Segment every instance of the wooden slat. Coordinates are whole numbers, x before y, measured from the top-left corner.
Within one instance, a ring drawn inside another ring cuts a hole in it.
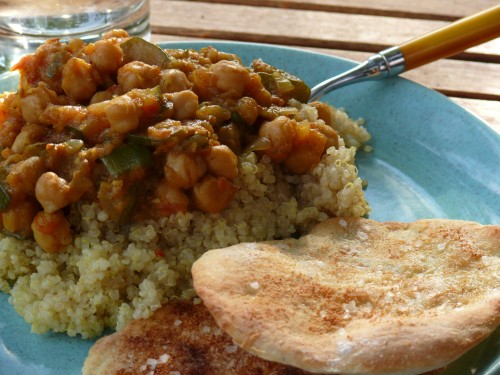
[[[498,0],[483,0],[479,1],[461,0],[451,0],[447,1],[437,0],[404,1],[384,0],[299,0],[190,0],[194,1],[246,5],[315,10],[360,14],[365,14],[397,17],[442,20],[449,21],[464,17],[494,6],[498,4]]]
[[[439,21],[407,19],[366,15],[346,14],[316,11],[245,6],[169,0],[152,0],[152,8],[167,9],[163,12],[152,12],[151,19],[152,31],[157,33],[198,37],[238,40],[315,47],[369,51],[374,52],[390,46],[398,44],[447,24],[447,22]],[[500,61],[500,38],[468,50],[462,57],[489,61]]]
[[[496,64],[487,64],[494,67],[494,78],[488,80],[487,76],[482,74],[483,70],[484,64],[480,63],[470,63],[475,65],[468,71],[477,75],[475,76],[466,74],[467,82],[460,75],[460,79],[453,79],[453,74],[451,79],[446,80],[448,91],[457,91],[470,92],[471,94],[484,92],[484,86],[489,84],[493,85],[492,91],[498,96],[500,81],[497,76],[500,74],[500,65]],[[459,98],[451,96],[451,99],[484,120],[496,131],[500,134],[500,101],[491,100]],[[443,85],[442,76],[449,76],[448,66],[450,62],[455,63],[455,61],[445,61],[435,62],[436,66],[423,67],[414,71],[416,75],[412,77],[406,77],[426,86],[432,88],[436,89],[436,86]],[[356,61],[361,61],[368,57],[371,53],[350,51],[321,49],[314,48],[310,50],[326,53]],[[187,40],[200,41],[205,39],[173,35],[157,34],[153,34],[151,39],[155,42],[166,41],[183,41]],[[459,66],[453,68],[458,75],[463,71]],[[431,70],[424,72],[423,68]]]

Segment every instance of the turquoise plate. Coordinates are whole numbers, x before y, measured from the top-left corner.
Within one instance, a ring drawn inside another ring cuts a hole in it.
[[[500,136],[479,119],[440,94],[402,78],[396,78],[391,80],[361,83],[335,91],[322,99],[338,107],[345,108],[351,117],[363,117],[373,137],[372,144],[374,152],[365,154],[360,152],[358,159],[360,175],[369,181],[366,195],[373,209],[370,218],[377,220],[409,221],[419,218],[447,218],[471,220],[486,224],[500,224]],[[8,297],[0,292],[0,374],[17,375],[80,375],[82,364],[93,341],[56,334],[35,335],[30,332],[30,327],[17,315],[8,301]],[[238,54],[248,66],[253,58],[258,58],[303,78],[310,86],[354,66],[353,62],[326,55],[288,48],[267,45],[225,42],[208,43],[222,50]],[[495,334],[451,365],[446,375],[500,375],[500,329]],[[202,48],[207,42],[162,43],[163,48]],[[0,91],[17,89],[17,78],[0,78]]]

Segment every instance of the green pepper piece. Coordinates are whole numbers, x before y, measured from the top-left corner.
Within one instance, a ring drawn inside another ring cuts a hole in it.
[[[307,103],[310,97],[311,90],[304,81],[287,72],[277,69],[273,74],[262,72],[258,72],[262,83],[267,90],[271,92],[277,91],[281,94],[287,95],[303,103]]]
[[[276,88],[276,84],[275,79],[272,74],[264,72],[258,72],[259,77],[260,75],[261,81],[262,83],[267,90],[271,92],[275,90]]]
[[[284,78],[290,81],[294,87],[292,91],[292,97],[297,100],[303,103],[307,103],[309,101],[311,93],[311,89],[309,87],[304,81],[293,75],[287,72],[282,72]]]
[[[292,92],[294,90],[294,86],[292,82],[288,79],[280,75],[275,76],[275,81],[277,89],[280,93],[284,94]]]
[[[0,211],[2,211],[2,212],[6,210],[10,202],[11,198],[9,193],[5,186],[1,183],[0,184]]]
[[[139,37],[132,37],[121,43],[121,48],[123,52],[123,59],[124,63],[128,63],[132,61],[141,61],[147,64],[158,66],[163,69],[168,67],[170,60],[169,56],[162,48]]]
[[[58,52],[53,55],[53,59],[52,60],[47,67],[45,74],[47,77],[51,79],[55,77],[60,71],[63,65],[63,56],[61,52]]]
[[[149,137],[146,135],[130,133],[128,134],[127,135],[127,139],[130,144],[152,147],[159,145],[161,142],[160,140]]]
[[[23,153],[26,157],[35,156],[40,156],[46,149],[47,143],[43,142],[38,142],[31,144],[27,145],[23,151]]]
[[[72,136],[77,138],[78,139],[84,140],[85,138],[82,128],[84,127],[81,125],[68,125],[70,126],[66,126],[66,129]]]
[[[145,146],[137,144],[124,144],[114,149],[110,154],[105,156],[101,159],[112,177],[117,178],[129,171],[137,167],[145,167],[150,165],[152,161],[152,156],[150,150]]]
[[[246,122],[238,111],[232,111],[231,114],[231,121],[237,125],[242,126],[247,125],[247,123]]]
[[[183,151],[192,153],[198,151],[209,148],[209,140],[207,136],[202,134],[199,134],[195,133],[185,139],[181,141],[180,146]]]

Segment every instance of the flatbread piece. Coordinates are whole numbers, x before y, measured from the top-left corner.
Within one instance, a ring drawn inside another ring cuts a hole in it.
[[[417,374],[444,366],[457,358],[488,336],[500,323],[500,226],[487,226],[471,222],[437,219],[405,223],[391,222],[381,223],[366,219],[337,218],[322,222],[303,238],[261,243],[247,243],[207,252],[194,265],[192,270],[195,289],[220,326],[244,349],[264,359],[291,365],[312,372],[355,374]]]
[[[119,332],[101,338],[91,348],[83,368],[83,375],[129,375],[133,374],[156,375],[192,375],[196,374],[211,375],[231,374],[258,375],[304,375],[308,372],[281,364],[269,362],[248,353],[235,345],[230,337],[217,326],[214,320],[202,303],[194,304],[190,301],[174,301],[160,308],[149,318],[132,321]]]

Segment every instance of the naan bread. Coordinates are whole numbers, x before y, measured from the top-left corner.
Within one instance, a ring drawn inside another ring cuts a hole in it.
[[[242,244],[205,253],[192,267],[195,289],[222,329],[229,333],[242,348],[265,359],[291,365],[313,372],[356,374],[415,374],[441,367],[452,361],[485,338],[500,324],[500,226],[485,226],[472,222],[445,220],[421,220],[411,223],[381,223],[365,219],[330,219],[316,226],[310,234],[299,239]]]
[[[227,375],[231,374],[258,375],[266,374],[275,375],[303,375],[307,372],[281,364],[269,362],[252,355],[237,347],[229,336],[218,328],[214,320],[203,304],[196,304],[186,301],[177,301],[168,304],[155,312],[150,318],[133,321],[119,332],[99,339],[91,349],[83,367],[83,375],[114,375],[137,374],[171,375],[180,374]]]

